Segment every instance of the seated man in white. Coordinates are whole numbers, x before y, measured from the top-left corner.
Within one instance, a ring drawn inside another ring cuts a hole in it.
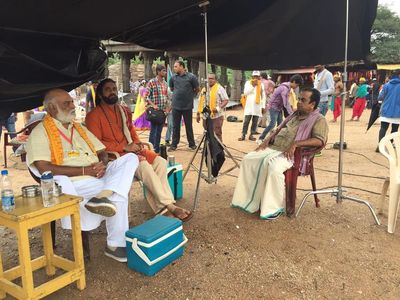
[[[38,126],[32,131],[26,146],[28,166],[38,176],[46,171],[51,171],[55,176],[55,181],[61,186],[64,193],[80,196],[84,198],[80,212],[82,231],[89,231],[98,227],[103,220],[105,220],[108,234],[105,254],[121,262],[127,261],[125,247],[125,231],[129,229],[128,220],[128,194],[131,187],[134,172],[138,165],[138,157],[134,154],[128,154],[110,163],[107,160],[107,155],[104,151],[105,147],[97,138],[84,127],[73,121],[75,116],[75,108],[73,100],[66,91],[59,89],[49,90],[45,97],[43,104],[48,114]],[[70,217],[61,219],[63,228],[71,229]]]
[[[272,219],[276,218],[285,211],[285,191],[284,172],[292,166],[295,150],[299,147],[320,147],[326,143],[328,134],[328,126],[326,120],[319,112],[318,106],[320,98],[320,92],[313,88],[303,88],[298,101],[297,111],[285,119],[278,129],[279,131],[275,136],[272,132],[256,150],[245,155],[241,164],[239,177],[235,189],[232,201],[232,206],[240,208],[250,213],[254,213],[260,210],[260,217],[263,219]]]

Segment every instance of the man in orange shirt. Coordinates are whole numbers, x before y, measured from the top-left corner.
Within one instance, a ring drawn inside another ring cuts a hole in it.
[[[101,81],[96,90],[96,97],[99,105],[86,116],[86,126],[106,147],[106,151],[112,151],[117,152],[121,155],[128,153],[133,153],[138,156],[140,162],[135,174],[144,184],[149,192],[147,198],[148,203],[155,213],[167,213],[184,221],[189,220],[193,216],[191,212],[175,205],[175,201],[168,182],[167,175],[167,162],[153,151],[144,148],[132,124],[132,115],[130,111],[118,104],[117,88],[115,82],[108,78]]]

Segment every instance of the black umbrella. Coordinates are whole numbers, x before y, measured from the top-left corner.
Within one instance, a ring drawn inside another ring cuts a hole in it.
[[[379,118],[380,114],[381,103],[377,102],[375,102],[372,107],[371,110],[371,114],[368,123],[366,131],[368,131],[370,128],[375,122],[378,118]]]

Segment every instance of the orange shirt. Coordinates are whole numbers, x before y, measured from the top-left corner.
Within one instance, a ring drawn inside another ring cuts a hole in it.
[[[117,152],[121,155],[127,154],[123,149],[128,143],[128,142],[123,133],[122,118],[121,113],[118,107],[109,105],[102,103],[87,114],[85,122],[88,129],[106,146],[106,150]],[[126,119],[128,128],[133,142],[136,143],[140,143],[140,140],[132,123],[132,114],[127,107],[122,107],[126,112]],[[139,154],[146,157],[146,159],[149,163],[153,162],[157,155],[154,151],[145,149]]]

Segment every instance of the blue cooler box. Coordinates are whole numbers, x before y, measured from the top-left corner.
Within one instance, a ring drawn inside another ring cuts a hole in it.
[[[152,276],[166,266],[178,258],[183,255],[184,249],[187,239],[183,232],[182,222],[177,219],[159,215],[142,224],[132,228],[126,232],[126,245],[128,264],[129,268],[148,276]]]
[[[177,200],[182,199],[183,195],[183,176],[182,165],[180,164],[176,164],[172,166],[169,166],[167,169],[168,181],[175,200]]]
[[[169,185],[175,200],[179,200],[183,198],[183,176],[182,165],[180,164],[175,164],[175,165],[167,167],[167,173]],[[143,190],[144,196],[147,200],[147,192],[146,187],[147,186],[143,185]]]

